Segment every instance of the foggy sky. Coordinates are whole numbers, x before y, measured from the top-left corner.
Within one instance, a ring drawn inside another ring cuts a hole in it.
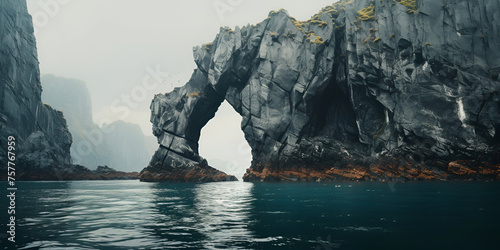
[[[208,42],[212,42],[221,27],[228,26],[232,28],[260,22],[268,16],[269,11],[283,8],[299,20],[307,20],[325,6],[331,4],[335,0],[317,0],[305,1],[283,0],[103,0],[27,0],[29,11],[33,18],[35,29],[41,73],[83,80],[87,85],[92,97],[94,121],[100,125],[120,119],[140,125],[145,135],[151,135],[150,111],[149,106],[155,93],[167,93],[175,87],[185,85],[195,67],[191,48]],[[211,121],[203,128],[200,143],[200,155],[208,160],[209,164],[219,169],[241,177],[251,160],[250,151],[240,128],[241,117],[225,102]]]

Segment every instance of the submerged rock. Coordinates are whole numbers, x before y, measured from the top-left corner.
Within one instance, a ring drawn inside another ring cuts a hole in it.
[[[500,2],[482,0],[434,1],[380,1],[359,0],[339,2],[325,8],[308,21],[298,22],[284,10],[270,12],[269,17],[259,24],[236,29],[222,28],[213,42],[193,49],[197,68],[186,85],[169,93],[156,95],[151,104],[153,129],[160,146],[143,173],[156,174],[167,172],[171,175],[184,175],[187,170],[200,165],[203,160],[198,154],[198,142],[201,128],[212,118],[223,100],[227,100],[242,117],[241,127],[252,150],[252,165],[243,178],[247,181],[321,181],[338,179],[377,180],[396,178],[415,180],[466,179],[500,179],[500,18]]]

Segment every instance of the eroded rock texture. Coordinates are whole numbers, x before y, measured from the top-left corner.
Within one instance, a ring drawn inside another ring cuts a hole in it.
[[[300,23],[283,10],[270,13],[268,18],[259,24],[236,29],[222,28],[213,42],[194,49],[194,58],[198,67],[187,84],[170,93],[157,95],[151,103],[153,130],[161,145],[143,173],[177,172],[206,163],[198,154],[198,141],[201,129],[214,115],[221,102],[226,99],[242,117],[241,127],[252,150],[252,165],[243,178],[247,181],[275,181],[286,180],[379,179],[396,178],[418,180],[468,178],[485,179],[498,179],[500,175],[500,81],[500,1],[472,0],[379,1],[360,0],[340,2],[325,8],[310,20]]]
[[[70,149],[72,142],[72,136],[69,131],[63,113],[43,103],[41,99],[42,87],[40,80],[39,65],[31,16],[28,14],[26,0],[11,0],[7,1],[0,1],[0,157],[0,180],[5,180],[9,176],[19,180],[77,180],[100,179],[137,179],[139,173],[127,173],[113,170],[106,167],[100,167],[96,170],[92,171],[83,166],[72,164]],[[9,136],[15,137],[14,149],[10,148],[12,154],[8,155],[8,141]],[[15,172],[15,175],[7,175],[7,166],[14,167],[15,171],[9,168],[9,172]],[[61,100],[66,97],[60,96]],[[8,159],[11,163],[8,166]],[[79,114],[84,116],[89,114]]]

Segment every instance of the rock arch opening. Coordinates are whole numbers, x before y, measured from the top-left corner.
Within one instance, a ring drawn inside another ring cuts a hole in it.
[[[252,158],[251,153],[251,149],[244,137],[244,133],[241,129],[241,116],[225,100],[221,105],[213,118],[202,128],[199,143],[199,154],[207,160],[210,166],[216,169],[235,176],[240,180],[245,172],[250,166]]]
[[[156,95],[151,104],[151,121],[153,125],[153,134],[158,138],[159,146],[147,167],[141,173],[140,180],[145,181],[201,182],[220,181],[231,181],[236,180],[235,176],[227,174],[210,166],[206,159],[199,154],[199,141],[202,129],[215,115],[224,100],[223,91],[219,92],[209,83],[207,75],[201,70],[195,70],[191,78],[185,86],[175,89],[168,93]]]

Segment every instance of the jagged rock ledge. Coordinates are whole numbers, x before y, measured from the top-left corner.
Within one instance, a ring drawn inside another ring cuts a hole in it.
[[[159,164],[154,165],[156,166],[146,168],[140,173],[139,177],[141,181],[148,182],[210,182],[233,181],[238,181],[238,179],[234,176],[226,174],[209,166],[206,164],[189,166],[185,168],[167,168],[163,167]]]

